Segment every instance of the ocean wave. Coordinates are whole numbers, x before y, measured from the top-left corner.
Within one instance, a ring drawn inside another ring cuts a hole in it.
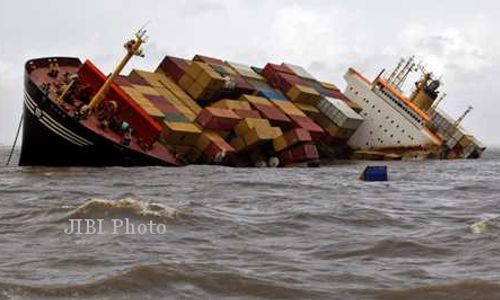
[[[11,283],[0,283],[0,294],[9,297],[5,299],[15,299],[20,296],[36,298],[49,297],[87,297],[97,296],[101,299],[111,296],[116,297],[122,296],[142,298],[144,291],[148,291],[148,296],[167,297],[177,298],[185,292],[186,285],[191,286],[191,293],[198,291],[198,297],[209,298],[232,297],[291,299],[324,299],[327,294],[323,291],[293,286],[285,282],[258,278],[238,271],[222,270],[218,267],[205,264],[196,265],[174,264],[161,264],[157,265],[142,265],[133,267],[94,282],[78,284],[37,286]]]
[[[378,242],[372,246],[360,249],[345,251],[335,251],[336,247],[334,245],[324,246],[320,249],[313,252],[312,255],[316,256],[322,259],[341,259],[364,256],[373,257],[429,257],[444,256],[453,254],[452,250],[445,248],[426,245],[411,241],[387,239]]]
[[[366,289],[362,291],[354,291],[355,294],[359,294],[364,296],[368,296],[372,299],[395,300],[405,299],[406,300],[423,300],[442,299],[465,300],[477,299],[486,300],[498,300],[500,297],[500,283],[496,282],[481,280],[465,280],[457,282],[444,284],[436,284],[400,289]]]
[[[174,208],[158,203],[150,202],[128,198],[126,199],[117,200],[99,199],[90,199],[71,211],[65,218],[65,220],[70,219],[99,218],[113,217],[115,216],[137,218],[151,218],[163,220],[172,220],[178,217],[182,214],[179,208]]]

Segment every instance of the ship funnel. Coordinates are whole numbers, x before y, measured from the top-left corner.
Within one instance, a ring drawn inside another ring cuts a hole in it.
[[[415,83],[416,88],[412,95],[411,94],[410,101],[412,102],[423,111],[427,111],[431,108],[438,97],[439,93],[438,90],[442,83],[438,80],[432,79],[432,73],[424,73],[424,74],[421,80]]]

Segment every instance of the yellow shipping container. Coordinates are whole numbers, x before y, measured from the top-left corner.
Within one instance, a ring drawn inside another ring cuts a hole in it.
[[[209,144],[213,141],[217,141],[224,140],[221,136],[214,131],[210,130],[206,130],[201,133],[196,143],[196,148],[201,151],[204,151]]]
[[[304,112],[299,109],[294,103],[287,101],[274,100],[270,100],[271,102],[283,112],[288,115],[297,116],[305,116]]]
[[[224,99],[219,101],[218,101],[211,105],[213,107],[227,109],[236,109],[251,110],[251,107],[249,103],[245,101],[236,100]]]
[[[160,118],[164,118],[165,116],[166,115],[154,106],[150,106],[148,105],[146,106],[141,106],[149,115],[155,117]]]
[[[240,136],[244,135],[246,133],[255,128],[271,128],[271,124],[270,124],[269,120],[265,119],[251,118],[246,118],[242,120],[234,127],[234,129],[235,133]]]
[[[129,77],[132,76],[138,76],[142,78],[148,82],[151,86],[156,87],[162,87],[162,84],[161,84],[159,75],[156,73],[148,72],[146,71],[138,70],[135,69],[130,72]]]
[[[243,138],[247,147],[252,147],[260,144],[266,141],[272,140],[282,135],[282,132],[280,128],[276,127],[268,127],[264,128],[254,128],[248,132],[243,135]]]
[[[287,95],[293,102],[297,102],[310,104],[315,105],[319,102],[321,96],[317,91],[310,87],[301,85],[294,85],[287,94]]]
[[[174,87],[178,87],[176,83],[162,72],[156,72],[152,74],[154,74],[157,76],[155,77],[162,87],[169,89],[171,89]]]
[[[268,100],[264,98],[258,96],[248,95],[243,95],[238,99],[244,101],[245,101],[256,104],[260,104],[264,105],[273,106],[273,104]]]
[[[283,133],[282,135],[278,137],[273,140],[273,147],[276,152],[282,151],[288,147],[288,143]]]
[[[189,95],[195,99],[201,99],[203,94],[204,94],[204,89],[198,82],[194,82],[188,89],[187,91]]]
[[[183,97],[179,97],[178,99],[186,106],[196,115],[197,115],[201,112],[202,108],[188,95],[187,94]]]
[[[214,71],[212,71],[203,70],[195,80],[197,82],[203,87],[209,89],[220,89],[224,87],[226,81],[224,78]]]
[[[160,94],[156,89],[150,86],[138,85],[133,85],[135,89],[141,93],[142,94],[152,95],[159,96]]]
[[[194,78],[189,74],[188,75],[187,73],[183,75],[179,81],[179,85],[182,89],[186,91],[189,90],[189,89],[194,82]]]
[[[199,127],[192,123],[188,123],[172,122],[164,121],[164,128],[163,135],[167,143],[175,145],[194,145],[197,141],[202,132]]]
[[[296,106],[301,110],[307,114],[311,113],[312,114],[320,114],[320,111],[314,106],[310,104],[300,103],[295,103]]]
[[[243,151],[246,147],[245,141],[244,141],[243,137],[235,137],[230,143],[233,148],[238,152]]]
[[[133,98],[138,95],[143,95],[133,87],[129,86],[120,86],[121,89],[128,95]]]
[[[199,74],[203,71],[202,65],[203,67],[203,63],[194,61],[187,69],[186,72],[188,74],[194,79],[198,78]]]

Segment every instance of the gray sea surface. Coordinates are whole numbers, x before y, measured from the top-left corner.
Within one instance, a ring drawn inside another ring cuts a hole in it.
[[[490,149],[480,160],[389,162],[390,182],[368,183],[357,180],[366,165],[381,164],[370,162],[342,162],[314,169],[238,169],[210,166],[127,168],[96,168],[0,167],[0,299],[455,299],[500,299],[500,151]],[[150,221],[166,230],[163,234],[129,234],[112,232],[111,221],[128,219],[135,228]],[[104,234],[66,234],[72,219],[104,219]],[[0,162],[4,164],[8,154],[8,148],[0,148]]]

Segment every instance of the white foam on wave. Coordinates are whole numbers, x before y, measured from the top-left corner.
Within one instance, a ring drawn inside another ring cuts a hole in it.
[[[77,214],[90,215],[97,213],[106,215],[121,212],[127,212],[138,216],[145,217],[168,218],[174,218],[180,213],[177,209],[158,203],[133,199],[129,198],[118,200],[114,200],[94,198],[87,201],[74,209],[71,215]]]
[[[500,219],[500,215],[496,214],[485,214],[481,216],[481,220],[472,224],[469,227],[472,233],[476,234],[480,234],[486,232],[490,227],[495,226],[497,221]]]

